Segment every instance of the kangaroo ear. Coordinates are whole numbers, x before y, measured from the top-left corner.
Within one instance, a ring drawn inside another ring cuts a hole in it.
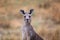
[[[28,14],[31,14],[34,10],[35,9],[30,9],[30,13]]]
[[[22,11],[22,14],[25,14],[24,10],[20,10],[21,13]]]

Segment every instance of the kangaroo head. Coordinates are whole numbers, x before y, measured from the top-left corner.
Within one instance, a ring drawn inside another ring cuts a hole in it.
[[[33,9],[30,9],[30,12],[25,12],[24,10],[20,10],[20,11],[23,15],[24,16],[24,20],[26,23],[30,23],[31,21],[31,15],[33,11]]]

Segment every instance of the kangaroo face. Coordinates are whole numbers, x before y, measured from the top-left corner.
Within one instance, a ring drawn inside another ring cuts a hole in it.
[[[22,13],[24,17],[24,20],[26,23],[30,23],[31,21],[31,16],[33,9],[31,9],[29,13],[25,12],[23,11],[25,10],[20,10]]]
[[[30,23],[31,21],[31,14],[28,14],[28,13],[24,15],[24,18],[25,22]]]

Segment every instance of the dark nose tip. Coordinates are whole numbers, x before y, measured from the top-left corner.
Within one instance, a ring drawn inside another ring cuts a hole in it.
[[[27,23],[29,19],[26,19]]]
[[[29,20],[28,18],[27,21]]]

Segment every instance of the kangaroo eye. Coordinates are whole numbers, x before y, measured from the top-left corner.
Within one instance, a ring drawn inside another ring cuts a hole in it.
[[[31,17],[30,15],[29,17]]]
[[[25,15],[24,17],[26,17]]]

